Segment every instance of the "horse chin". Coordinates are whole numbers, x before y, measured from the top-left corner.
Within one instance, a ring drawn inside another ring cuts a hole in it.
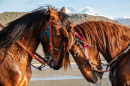
[[[53,68],[54,70],[58,70],[62,67],[59,65],[55,66]]]
[[[88,82],[95,84],[99,83],[102,78],[103,74],[104,73],[101,73],[94,71],[93,75],[94,75],[93,79],[89,79],[91,78],[87,79]]]
[[[53,58],[49,63],[50,68],[53,68],[54,70],[58,70],[62,67],[60,65],[56,65],[55,61],[54,60]]]
[[[50,68],[53,68],[54,70],[58,70],[62,67],[59,65],[55,65],[55,63],[53,61],[49,63]]]

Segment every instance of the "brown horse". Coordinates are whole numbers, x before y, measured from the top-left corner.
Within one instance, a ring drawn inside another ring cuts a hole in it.
[[[109,22],[95,21],[88,21],[90,22],[85,22],[81,24],[76,25],[74,28],[74,32],[73,32],[75,36],[74,35],[75,40],[70,50],[70,51],[74,58],[80,70],[83,75],[87,80],[88,81],[92,83],[96,83],[100,80],[102,76],[104,71],[102,71],[101,63],[99,53],[100,51],[108,63],[108,65],[107,65],[110,71],[109,76],[112,86],[130,86],[130,45],[130,29],[129,29],[126,27],[114,24]],[[85,45],[89,46],[85,49],[84,48],[84,44]],[[86,50],[87,53],[85,53],[85,51]],[[78,34],[78,35],[75,34],[79,33]]]
[[[7,25],[7,27],[1,31],[0,32],[0,86],[27,86],[29,81],[31,77],[31,66],[32,56],[35,57],[34,55],[30,55],[35,52],[40,42],[44,48],[44,50],[46,54],[47,60],[49,59],[49,63],[48,63],[52,68],[57,69],[62,68],[60,67],[65,66],[66,69],[69,64],[68,51],[67,52],[69,45],[68,41],[69,42],[68,38],[68,34],[66,34],[66,29],[71,27],[71,18],[63,12],[62,11],[62,10],[58,12],[56,10],[52,9],[43,9],[30,13],[29,13],[25,15],[20,18],[13,21]],[[56,40],[61,40],[58,42],[56,42]],[[22,45],[24,46],[25,48],[22,47]],[[23,44],[21,45],[20,45],[20,43]]]

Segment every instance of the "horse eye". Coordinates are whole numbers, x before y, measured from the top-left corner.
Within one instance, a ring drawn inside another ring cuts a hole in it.
[[[76,54],[73,55],[76,57],[77,57],[79,53],[79,49]]]
[[[56,37],[60,38],[60,34],[56,34]]]
[[[60,38],[60,35],[57,35],[58,38]]]

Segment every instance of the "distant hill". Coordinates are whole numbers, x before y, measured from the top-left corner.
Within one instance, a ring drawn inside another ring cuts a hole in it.
[[[130,18],[124,18],[120,19],[115,20],[121,23],[126,25],[130,25]]]
[[[28,12],[3,12],[5,13],[0,13],[0,23],[5,26],[6,24],[22,16],[26,14]]]
[[[101,16],[94,16],[86,14],[67,14],[72,17],[75,25],[86,21],[101,21],[110,22],[118,24],[121,24],[117,22],[117,21],[109,19],[109,18]]]
[[[72,17],[74,22],[74,25],[87,21],[95,21],[93,20],[97,21],[101,21],[110,22],[118,24],[122,24],[114,20],[112,20],[108,18],[101,16],[94,16],[86,14],[67,14]],[[10,22],[28,13],[26,12],[3,12],[5,13],[0,13],[0,23],[4,25],[4,26]]]

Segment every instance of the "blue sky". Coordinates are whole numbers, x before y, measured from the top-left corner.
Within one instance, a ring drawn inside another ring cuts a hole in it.
[[[49,4],[59,9],[63,7],[64,6],[69,6],[75,9],[81,9],[86,7],[90,7],[97,12],[98,12],[104,15],[112,17],[130,17],[130,0],[0,0],[0,13],[5,12],[28,12],[33,10],[39,7],[39,6],[43,6],[47,4]]]

